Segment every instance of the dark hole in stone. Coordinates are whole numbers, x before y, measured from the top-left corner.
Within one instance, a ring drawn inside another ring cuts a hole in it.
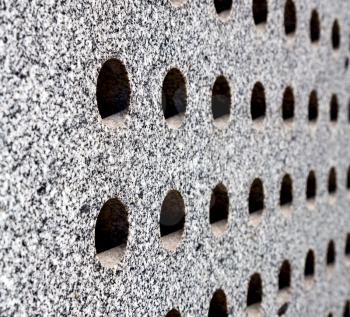
[[[349,99],[348,108],[348,121],[350,124],[350,101]]]
[[[160,229],[161,237],[165,236],[171,233],[178,231],[183,230],[185,221],[185,205],[182,197],[180,193],[175,190],[170,190],[163,201],[161,208],[160,223]]]
[[[290,287],[291,283],[291,268],[290,264],[288,260],[285,260],[282,264],[280,269],[279,276],[279,290],[282,290]]]
[[[336,171],[334,167],[330,169],[328,180],[328,192],[331,194],[335,194],[335,193],[337,189],[337,180]]]
[[[317,93],[314,89],[310,94],[309,96],[308,113],[308,119],[310,122],[314,122],[317,120],[318,116],[318,98]]]
[[[350,166],[349,166],[347,171],[347,175],[346,186],[349,191],[350,189]]]
[[[105,203],[102,208],[98,216],[95,229],[95,245],[97,254],[119,246],[124,246],[127,242],[129,229],[128,216],[127,211],[125,207],[118,198],[112,198]]]
[[[223,290],[219,289],[214,294],[211,300],[210,305],[208,317],[226,317],[228,316],[227,309],[227,303],[226,296]]]
[[[165,317],[181,317],[181,314],[175,309],[171,309],[173,310],[169,311]]]
[[[162,107],[165,119],[169,119],[170,118],[185,113],[187,104],[187,100],[186,85],[185,80],[181,72],[177,69],[173,67],[167,74],[163,82],[162,91]]]
[[[288,35],[295,33],[296,29],[297,21],[296,8],[294,2],[291,0],[287,0],[285,5],[284,12],[284,23],[285,33]]]
[[[267,0],[253,0],[253,16],[255,24],[258,25],[262,23],[266,23],[267,20],[268,10]]]
[[[307,200],[310,200],[315,199],[316,195],[317,185],[316,181],[316,177],[314,171],[310,171],[307,180],[306,192],[306,196]]]
[[[289,120],[293,118],[294,116],[294,96],[293,91],[291,87],[287,87],[284,92],[282,106],[282,114],[283,120]]]
[[[231,101],[231,94],[230,87],[228,82],[224,76],[219,76],[216,80],[213,87],[212,94],[212,112],[214,120],[216,120],[220,118],[228,117],[230,115]]]
[[[284,315],[287,311],[289,306],[289,303],[287,302],[283,304],[278,310],[277,315],[280,316]]]
[[[336,122],[338,118],[338,110],[339,112],[338,100],[337,96],[334,94],[333,94],[331,99],[330,108],[330,119],[332,122]]]
[[[221,220],[227,220],[228,216],[229,208],[229,200],[228,193],[226,187],[222,184],[218,184],[214,189],[212,192],[210,203],[210,222],[211,224],[217,222]]]
[[[347,70],[349,66],[349,59],[347,56],[345,59],[344,66],[345,70]]]
[[[217,14],[226,13],[227,13],[231,10],[232,6],[232,0],[214,0],[215,7]]]
[[[313,277],[315,273],[315,256],[313,251],[311,250],[309,250],[306,257],[305,264],[304,273],[305,277]]]
[[[343,317],[350,317],[350,301],[346,301],[344,308],[343,315]]]
[[[257,82],[254,86],[252,93],[251,100],[251,115],[253,120],[254,120],[265,117],[266,107],[265,93],[264,86],[260,83],[262,82]]]
[[[314,9],[311,14],[310,25],[310,34],[311,42],[313,42],[314,43],[319,41],[320,39],[320,21],[318,12]]]
[[[293,199],[293,189],[292,180],[290,176],[288,174],[284,176],[282,180],[280,192],[280,205],[282,206],[289,205],[292,203]]]
[[[102,119],[118,113],[123,112],[129,108],[131,90],[127,72],[125,67],[122,62],[116,59],[110,59],[104,63],[100,71],[97,81],[96,95],[97,99],[98,109]]]
[[[348,257],[350,257],[350,233],[348,233],[346,238],[345,251],[345,255]]]
[[[248,307],[255,304],[260,304],[262,301],[263,292],[262,289],[262,281],[260,275],[261,274],[256,273],[251,276],[248,287],[247,304]]]
[[[333,317],[333,315],[334,314],[330,313],[329,312],[328,317]]]
[[[337,50],[338,49],[340,48],[340,40],[341,42],[340,33],[340,28],[338,20],[335,20],[333,24],[332,31],[332,43],[333,49]]]
[[[252,184],[250,189],[249,200],[249,212],[250,214],[261,211],[265,208],[264,202],[264,193],[263,184],[261,180],[259,179],[255,179]]]
[[[326,262],[328,266],[333,265],[335,264],[335,260],[336,254],[335,249],[335,245],[333,240],[331,240],[328,244],[327,253]]]

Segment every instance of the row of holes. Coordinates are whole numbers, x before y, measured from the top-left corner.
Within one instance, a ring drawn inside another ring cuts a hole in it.
[[[118,59],[110,59],[104,63],[99,75],[97,83],[97,98],[98,108],[102,119],[107,119],[112,121],[121,116],[128,110],[130,101],[130,86],[125,66]],[[178,69],[174,68],[167,73],[163,82],[162,91],[162,107],[164,116],[170,128],[179,128],[184,118],[187,106],[187,102],[186,81],[182,73]],[[218,76],[214,84],[212,90],[212,113],[215,125],[220,128],[227,126],[230,117],[231,107],[231,90],[228,80],[223,76]],[[251,117],[254,122],[260,122],[265,118],[266,110],[266,105],[265,88],[261,82],[256,82],[252,91],[250,109]],[[283,93],[282,106],[282,117],[284,121],[289,121],[294,118],[295,108],[295,101],[293,89],[289,85]],[[308,120],[311,122],[316,122],[319,114],[318,95],[316,89],[309,94],[308,111]],[[337,95],[333,94],[330,101],[330,121],[335,122],[338,120],[339,106]],[[350,102],[349,100],[348,120],[350,123]]]
[[[286,35],[292,36],[296,33],[297,25],[297,13],[295,3],[291,0],[286,0],[284,8],[284,30]],[[253,0],[252,7],[252,14],[255,25],[260,27],[266,25],[268,16],[268,0]],[[313,44],[319,42],[321,34],[320,18],[317,10],[313,9],[311,13],[309,31],[310,29],[310,39]],[[232,0],[214,0],[214,4],[217,14],[223,21],[227,21],[231,14],[232,8]],[[336,18],[333,23],[331,36],[332,46],[334,50],[340,49],[341,39],[339,22]],[[185,2],[184,0],[169,0],[177,7]]]
[[[108,267],[115,267],[121,261],[125,251],[128,238],[129,228],[127,207],[116,197],[107,201],[103,206],[98,216],[95,231],[95,242],[96,252],[102,264]],[[178,247],[182,239],[185,225],[185,203],[179,191],[175,190],[170,190],[164,199],[161,207],[159,224],[161,241],[163,247],[168,250],[173,251]],[[213,189],[210,201],[209,220],[213,234],[216,236],[220,236],[224,234],[228,226],[229,204],[229,196],[226,188],[221,182]],[[265,197],[262,179],[256,178],[251,185],[248,199],[249,221],[249,225],[256,226],[261,222],[263,212],[265,208]],[[279,203],[284,214],[290,214],[293,201],[293,183],[290,175],[286,174],[282,179],[280,191],[280,199]],[[307,178],[305,193],[309,208],[314,208],[317,190],[316,176],[314,171],[310,171]],[[337,188],[337,177],[335,168],[331,168],[328,178],[328,192],[333,198]],[[349,166],[347,178],[347,189],[350,190],[350,168]]]

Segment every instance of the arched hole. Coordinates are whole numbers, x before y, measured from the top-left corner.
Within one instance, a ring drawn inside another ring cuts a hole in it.
[[[178,310],[174,309],[170,310],[172,311],[169,311],[165,317],[181,317],[181,315]]]
[[[314,171],[310,171],[307,179],[306,190],[306,198],[308,201],[312,201],[315,200],[316,196],[317,186],[315,173]]]
[[[304,270],[304,274],[306,282],[309,281],[313,280],[315,273],[315,256],[313,251],[311,250],[309,250],[306,257]]]
[[[185,205],[182,197],[180,193],[176,190],[170,190],[163,201],[161,208],[160,221],[160,229],[161,241],[164,248],[171,250],[175,250],[181,241],[184,228],[185,218]]]
[[[288,120],[292,120],[294,116],[294,106],[295,102],[294,99],[294,95],[293,91],[291,87],[287,87],[284,92],[282,106],[282,114],[283,120],[287,121]]]
[[[232,0],[214,0],[214,3],[217,14],[223,19],[226,19],[230,14],[232,7]]]
[[[349,260],[350,258],[350,233],[348,233],[346,238],[345,249],[345,255]]]
[[[252,93],[251,100],[251,115],[253,120],[257,120],[265,118],[266,108],[265,91],[264,86],[260,83],[262,82],[256,82],[254,86]]]
[[[214,294],[212,298],[210,304],[208,317],[226,317],[228,316],[227,307],[227,303],[226,296],[223,290],[219,289]]]
[[[214,123],[217,127],[222,128],[226,126],[229,120],[231,105],[231,92],[230,87],[228,82],[224,76],[219,76],[216,80],[213,87],[212,94],[212,111]]]
[[[326,261],[327,266],[334,266],[335,264],[336,253],[335,249],[335,245],[333,240],[331,240],[328,244],[327,252]]]
[[[350,301],[346,301],[344,308],[343,315],[343,317],[350,317]]]
[[[318,12],[314,9],[311,14],[310,25],[310,38],[312,43],[318,42],[320,39],[320,21]]]
[[[248,287],[247,301],[247,305],[248,309],[252,308],[255,309],[259,309],[261,304],[263,295],[262,282],[260,274],[256,273],[251,276]]]
[[[292,35],[294,34],[296,30],[297,22],[296,8],[294,2],[291,0],[287,0],[285,4],[284,13],[284,26],[286,35]]]
[[[164,79],[162,89],[162,107],[164,116],[170,128],[178,128],[181,124],[184,118],[185,113],[187,105],[187,99],[186,84],[185,79],[182,74],[178,69],[174,68],[169,71]]]
[[[318,98],[317,93],[314,89],[310,94],[309,96],[308,113],[308,119],[310,122],[314,122],[317,120],[318,116]]]
[[[253,13],[254,23],[257,25],[263,24],[267,22],[268,8],[267,0],[253,0]]]
[[[128,215],[127,210],[123,203],[117,198],[111,198],[103,206],[97,218],[95,230],[95,244],[97,256],[103,266],[111,268],[116,268],[123,258],[126,248],[128,238],[129,228]]]
[[[293,186],[291,177],[288,174],[284,176],[282,180],[280,192],[280,205],[285,207],[291,205],[293,200]]]
[[[99,73],[97,81],[96,95],[98,108],[101,118],[104,119],[108,117],[113,120],[117,120],[118,115],[125,113],[129,107],[131,90],[127,72],[123,63],[117,59],[110,59],[104,63]]]
[[[253,224],[257,224],[258,220],[257,221],[256,217],[260,217],[265,207],[264,200],[264,193],[263,184],[261,180],[257,178],[253,182],[250,189],[249,198],[249,213],[252,218],[253,216]]]
[[[334,314],[330,313],[329,312],[328,317],[333,317],[333,315]]]
[[[337,96],[333,94],[331,99],[330,108],[330,118],[331,122],[336,122],[338,119],[338,110],[339,112],[338,100]]]
[[[279,291],[281,291],[290,288],[291,284],[291,268],[290,264],[288,260],[285,260],[282,264],[280,269],[279,276]]]
[[[220,183],[213,189],[210,202],[210,222],[212,226],[213,233],[216,235],[220,235],[226,230],[228,218],[229,208],[229,199],[227,190],[224,185]]]
[[[340,47],[341,36],[340,35],[340,28],[338,20],[335,20],[332,27],[332,45],[334,50],[338,50]]]
[[[337,180],[336,171],[334,167],[330,169],[328,180],[328,190],[329,194],[334,195],[336,193],[337,187]]]

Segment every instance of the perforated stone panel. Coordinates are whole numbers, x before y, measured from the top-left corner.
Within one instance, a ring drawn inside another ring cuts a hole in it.
[[[0,103],[0,316],[164,316],[172,309],[177,309],[181,316],[208,316],[210,301],[217,289],[226,296],[228,316],[244,316],[248,314],[299,316],[348,316],[344,307],[350,296],[350,268],[345,253],[346,237],[350,230],[350,203],[347,176],[350,159],[349,136],[350,75],[347,67],[350,45],[350,1],[295,0],[297,23],[295,32],[286,36],[284,24],[284,0],[268,0],[267,24],[255,26],[251,1],[233,0],[231,13],[218,16],[213,0],[191,0],[173,5],[167,0],[83,1],[23,1],[5,0],[0,3],[0,40],[1,80]],[[96,221],[103,204],[116,196],[128,210],[129,231],[124,256],[112,261],[113,269],[104,266],[96,255],[95,240]],[[97,79],[103,63],[114,57],[125,65],[130,84],[129,109],[114,120],[101,119],[96,100]],[[162,203],[168,191],[173,189],[181,193],[185,206],[184,232],[175,251],[167,250],[161,243],[159,222]],[[179,127],[169,127],[162,110],[162,83],[171,68],[179,69],[186,81],[187,107]],[[228,80],[231,96],[230,116],[223,126],[214,122],[212,112],[212,88],[217,77],[222,75]],[[212,190],[221,183],[226,187],[229,200],[228,218],[223,230],[214,235],[209,215]],[[256,177],[263,182],[265,205],[260,217],[249,215],[248,201],[250,186]],[[251,118],[251,93],[258,80],[265,87],[266,115],[256,121]],[[262,302],[247,309],[249,278],[259,272],[262,283]],[[287,207],[280,207],[280,185],[285,173],[292,178],[293,200]],[[285,122],[282,117],[282,100],[286,86],[291,86],[294,97],[294,116]],[[288,260],[291,267],[290,288],[279,293],[279,270],[284,260]],[[310,19],[313,8],[318,10],[320,22],[320,41],[312,44],[310,37]],[[306,200],[307,177],[311,170],[315,171],[317,189],[314,205]],[[318,117],[311,125],[308,119],[309,95],[315,88],[318,98]],[[315,256],[314,280],[304,277],[305,258],[310,248]],[[329,194],[328,176],[332,166],[336,169],[336,192]],[[335,242],[335,262],[327,265],[327,247],[330,240]],[[332,30],[335,19],[339,22],[340,42],[338,50]],[[336,120],[331,113],[332,94],[337,95],[338,109]]]

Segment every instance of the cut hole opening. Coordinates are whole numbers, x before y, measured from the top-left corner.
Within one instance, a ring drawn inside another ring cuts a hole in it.
[[[254,23],[257,25],[264,24],[267,22],[268,8],[267,0],[253,0],[253,13]]]
[[[262,301],[263,294],[262,283],[261,277],[259,273],[256,273],[251,276],[248,287],[247,300],[247,306],[250,311],[259,311],[260,309],[260,305]]]
[[[343,315],[343,317],[350,317],[350,301],[346,301],[344,308]]]
[[[263,119],[265,117],[266,109],[265,91],[264,87],[261,82],[256,82],[252,91],[251,102],[251,116],[253,120]]]
[[[103,266],[110,268],[117,268],[123,257],[125,252],[128,238],[129,228],[128,215],[127,210],[123,203],[117,198],[111,198],[103,206],[97,218],[95,229],[95,244],[97,256]]]
[[[229,199],[227,190],[225,186],[220,182],[213,190],[211,195],[210,206],[210,223],[212,226],[212,230],[214,234],[218,236],[222,234],[226,229],[228,220],[229,206]]]
[[[212,298],[210,304],[208,317],[226,317],[228,316],[227,307],[227,303],[226,296],[223,290],[219,289],[220,290],[216,290]]]
[[[226,126],[229,120],[230,115],[231,101],[231,92],[230,87],[228,82],[224,76],[219,76],[216,80],[213,87],[212,92],[212,112],[214,123],[218,128],[222,128]]]
[[[346,187],[349,192],[350,190],[350,167],[349,165],[347,172]]]
[[[312,201],[315,200],[316,196],[317,186],[315,173],[314,171],[310,171],[308,175],[306,189],[306,198],[308,201]]]
[[[306,257],[304,271],[304,275],[307,282],[307,280],[311,280],[314,278],[315,272],[315,255],[313,251],[314,250],[309,250]]]
[[[341,39],[340,34],[340,28],[338,20],[335,20],[332,27],[332,45],[334,50],[338,50],[340,47],[340,43]]]
[[[348,108],[348,121],[350,124],[350,101],[349,99]]]
[[[291,287],[291,266],[288,260],[284,260],[280,268],[279,277],[278,282],[279,280],[279,291],[285,290]]]
[[[316,9],[314,9],[311,14],[310,25],[310,38],[312,43],[315,43],[319,41],[320,39],[320,22],[319,15]]]
[[[249,213],[252,218],[253,216],[253,224],[257,224],[257,222],[258,222],[256,217],[260,217],[265,207],[264,200],[264,190],[262,181],[258,178],[256,178],[253,182],[250,189],[249,198]]]
[[[289,174],[286,174],[283,178],[282,180],[280,192],[280,205],[284,207],[290,206],[292,204],[293,198],[293,185],[292,180]]]
[[[345,256],[348,258],[350,258],[350,233],[348,233],[346,238],[345,249]]]
[[[178,310],[174,309],[173,309],[167,313],[165,317],[181,317],[181,315]]]
[[[336,122],[338,118],[338,110],[339,112],[338,100],[337,96],[334,94],[333,94],[331,99],[330,108],[330,118],[331,122]]]
[[[160,221],[160,230],[161,240],[163,247],[169,250],[175,250],[181,241],[184,229],[185,217],[185,205],[182,197],[179,191],[175,190],[170,190],[167,194],[163,201],[161,208]]]
[[[294,116],[294,103],[295,105],[293,89],[291,87],[287,87],[284,92],[282,106],[282,116],[284,121],[292,120]]]
[[[185,79],[179,69],[174,68],[169,71],[164,79],[162,89],[162,106],[164,117],[168,124],[169,128],[178,128],[181,124],[183,120],[186,111],[187,103],[187,99],[186,84]]]
[[[104,63],[98,75],[96,93],[97,103],[99,112],[102,119],[109,117],[116,119],[116,115],[126,112],[129,107],[131,90],[127,72],[123,63],[117,59],[110,59]]]
[[[333,240],[330,240],[328,244],[327,251],[326,262],[327,266],[333,266],[335,265],[336,253],[335,248],[335,244]]]
[[[317,93],[314,89],[310,94],[309,96],[308,113],[308,120],[311,122],[316,122],[318,117],[318,98]]]
[[[232,0],[214,0],[214,4],[215,6],[216,12],[221,18],[226,19],[230,14],[232,7]]]
[[[285,4],[284,11],[284,27],[286,35],[292,35],[294,34],[296,30],[297,22],[296,8],[294,2],[291,0],[287,0]]]
[[[334,195],[336,193],[337,189],[337,180],[336,171],[334,167],[333,166],[330,170],[328,180],[328,190],[329,194]]]

